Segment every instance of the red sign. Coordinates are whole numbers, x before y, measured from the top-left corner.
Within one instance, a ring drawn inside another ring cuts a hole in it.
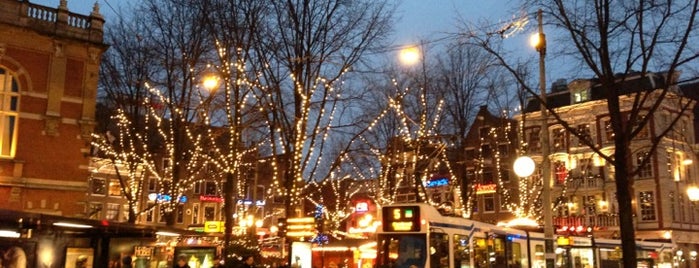
[[[497,185],[495,184],[476,184],[475,186],[476,194],[482,194],[495,193],[497,188]]]
[[[203,202],[212,202],[221,203],[223,202],[223,198],[216,196],[203,195],[199,197],[199,200]]]

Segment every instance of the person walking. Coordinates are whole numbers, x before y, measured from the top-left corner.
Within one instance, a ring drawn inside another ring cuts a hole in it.
[[[254,268],[254,257],[250,255],[249,256],[245,256],[242,261],[243,261],[240,267],[241,268]]]

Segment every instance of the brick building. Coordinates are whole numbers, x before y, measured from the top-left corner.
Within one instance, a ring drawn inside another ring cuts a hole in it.
[[[83,213],[88,165],[89,136],[93,130],[98,73],[101,55],[108,47],[103,43],[103,19],[96,4],[89,16],[72,13],[68,10],[66,1],[62,0],[58,8],[51,8],[17,0],[0,0],[0,94],[2,99],[0,111],[0,208],[69,216],[76,216]]]

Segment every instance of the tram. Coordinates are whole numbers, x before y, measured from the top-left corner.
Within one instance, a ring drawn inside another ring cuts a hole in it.
[[[382,208],[382,225],[377,234],[377,249],[376,268],[498,268],[503,267],[532,268],[546,268],[544,246],[544,234],[540,232],[523,230],[479,222],[463,218],[443,215],[431,205],[419,203],[405,203],[386,206]],[[621,241],[612,239],[599,239],[583,236],[562,236],[556,235],[554,240],[555,254],[555,266],[569,268],[620,267],[621,255]],[[657,242],[637,241],[637,257],[639,261],[639,267],[649,267],[666,268],[673,267],[673,255],[674,245],[669,242]]]

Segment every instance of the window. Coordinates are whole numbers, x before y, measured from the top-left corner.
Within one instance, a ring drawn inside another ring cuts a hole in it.
[[[217,190],[216,183],[212,181],[208,181],[206,182],[205,183],[205,189],[204,194],[207,195],[217,195]]]
[[[482,127],[480,128],[479,129],[479,136],[481,140],[482,141],[487,140],[490,135],[491,128],[489,127]]]
[[[507,144],[500,144],[502,145],[498,145],[498,151],[499,155],[501,158],[505,158],[509,156],[509,149]]]
[[[19,89],[17,81],[13,74],[6,69],[0,68],[0,157],[11,158],[15,156],[18,119]]]
[[[215,220],[215,208],[212,206],[205,206],[204,209],[204,220],[207,221],[211,221]]]
[[[638,127],[639,129],[640,124],[642,121],[646,116],[645,114],[638,114],[635,120],[631,121],[629,118],[629,120],[632,125],[632,131],[635,131]],[[639,131],[637,135],[633,138],[648,138],[649,136],[648,125],[648,121]]]
[[[484,144],[482,145],[481,146],[481,157],[485,158],[489,158],[493,157],[493,151],[490,145],[488,144]]]
[[[608,119],[604,121],[605,140],[605,142],[610,143],[612,143],[614,140],[614,136],[615,136],[611,123],[612,122]]]
[[[675,222],[677,219],[677,210],[675,206],[675,201],[676,203],[675,197],[675,193],[674,191],[670,191],[669,196],[669,200],[671,216],[673,222]]]
[[[656,221],[655,207],[655,203],[654,192],[650,191],[641,191],[638,196],[640,209],[641,221]]]
[[[122,209],[123,213],[120,214],[122,215],[120,221],[125,222],[127,222],[129,217],[129,208],[128,204],[124,205],[123,204]],[[138,210],[137,207],[136,210]]]
[[[594,195],[590,195],[588,196],[583,196],[583,208],[586,215],[595,215],[596,213],[597,202],[595,197]]]
[[[541,148],[540,139],[540,129],[538,128],[532,128],[527,131],[529,135],[525,135],[528,137],[527,143],[528,141],[528,146],[529,152],[539,152]]]
[[[494,212],[495,210],[495,199],[493,194],[486,194],[483,196],[484,208],[484,212]]]
[[[565,129],[561,128],[558,128],[553,130],[552,135],[553,133],[553,149],[556,151],[565,151],[567,148],[567,143],[565,133]]]
[[[158,221],[161,223],[165,223],[166,221],[166,219],[165,206],[159,206],[159,214]]]
[[[119,204],[108,203],[106,207],[106,212],[105,219],[114,221],[118,219],[119,212],[120,206]]]
[[[585,139],[591,142],[592,142],[591,132],[590,125],[588,124],[582,124],[577,126],[577,133]],[[579,138],[577,140],[577,146],[585,146],[583,139]]]
[[[199,216],[200,204],[196,203],[194,203],[192,209],[192,224],[199,224]]]
[[[504,167],[502,169],[501,167],[500,177],[500,181],[503,182],[508,182],[510,181],[510,177],[511,171],[508,169]]]
[[[470,252],[469,242],[470,236],[464,235],[458,235],[454,235],[453,251],[454,251],[454,267],[470,267],[471,250]]]
[[[578,103],[587,101],[590,97],[590,93],[588,88],[584,88],[580,89],[572,90],[572,93],[573,103]]]
[[[184,209],[182,205],[179,205],[176,209],[176,222],[182,224],[180,223],[184,223]]]
[[[148,181],[148,191],[152,193],[157,191],[157,179],[155,178],[150,178]]]
[[[120,183],[118,179],[113,179],[109,181],[109,195],[112,196],[121,196],[121,187]]]
[[[559,185],[560,185],[565,183],[568,176],[568,172],[565,165],[565,162],[559,161],[557,161],[553,163],[553,164],[555,175],[555,183]]]
[[[194,184],[193,189],[193,193],[195,194],[199,194],[201,193],[201,189],[202,185],[201,181],[196,181]]]
[[[481,183],[486,184],[492,184],[494,183],[494,179],[493,172],[492,168],[487,167],[482,170],[482,174]]]
[[[92,178],[91,180],[90,189],[90,193],[94,195],[100,195],[104,196],[106,193],[106,180],[101,178]]]
[[[645,151],[641,151],[636,154],[636,167],[640,167],[638,173],[638,177],[641,178],[651,178],[653,175],[652,171],[652,167],[650,163],[650,160],[648,161],[642,166],[641,165],[644,159],[648,156],[648,152]]]
[[[146,213],[146,222],[153,222],[154,220],[154,209],[149,209]]]
[[[88,207],[87,215],[89,219],[93,219],[97,220],[102,219],[101,214],[102,216],[103,208],[103,204],[101,203],[90,203],[89,202]]]

